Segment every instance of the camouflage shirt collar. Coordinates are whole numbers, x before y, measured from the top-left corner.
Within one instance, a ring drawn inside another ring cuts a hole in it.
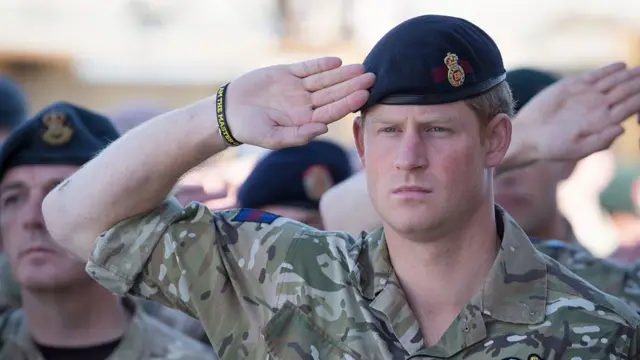
[[[389,255],[383,228],[381,227],[376,230],[368,234],[365,233],[361,234],[359,253],[356,265],[355,271],[350,274],[358,285],[361,295],[370,300],[372,300],[383,290],[393,271]]]
[[[543,257],[535,248],[528,237],[512,217],[505,212],[501,207],[496,206],[496,220],[502,223],[504,230],[500,249],[482,290],[482,296],[475,297],[483,303],[479,304],[484,314],[500,321],[525,324],[535,324],[544,321],[547,291],[547,272],[546,263]]]
[[[528,237],[511,216],[500,207],[496,205],[497,232],[503,236],[500,249],[480,294],[473,297],[470,305],[477,305],[484,314],[500,321],[528,324],[535,324],[544,320],[547,288],[547,273],[546,264],[541,254],[537,252]],[[351,276],[359,286],[362,296],[371,300],[375,299],[385,288],[393,273],[383,229],[380,228],[366,236],[361,243],[356,270]]]

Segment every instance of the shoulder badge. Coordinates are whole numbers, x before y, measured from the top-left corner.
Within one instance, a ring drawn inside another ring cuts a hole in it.
[[[306,196],[311,200],[318,201],[326,191],[334,185],[334,181],[328,168],[324,165],[317,164],[309,167],[303,174],[303,185]]]
[[[70,141],[73,135],[74,131],[68,124],[67,117],[63,112],[52,111],[45,114],[42,118],[42,123],[44,130],[41,136],[42,140],[46,143],[53,146],[58,146],[63,145]]]
[[[455,54],[449,52],[445,58],[444,57],[444,62],[448,69],[447,77],[450,84],[455,87],[459,87],[464,83],[465,79],[465,74],[464,70],[458,63],[458,56]]]
[[[270,224],[274,222],[280,216],[275,214],[266,212],[261,210],[254,209],[242,208],[232,219],[231,221],[238,222],[248,222]]]

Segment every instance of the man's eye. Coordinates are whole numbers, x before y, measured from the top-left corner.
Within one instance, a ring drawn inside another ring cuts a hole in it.
[[[2,206],[6,206],[14,204],[18,201],[18,196],[16,195],[10,195],[8,196],[2,197],[1,201],[0,199],[0,203]]]

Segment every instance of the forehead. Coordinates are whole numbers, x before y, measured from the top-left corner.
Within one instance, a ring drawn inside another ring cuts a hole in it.
[[[47,185],[54,181],[58,181],[67,177],[77,170],[80,167],[72,165],[22,165],[11,168],[7,171],[0,182],[0,189],[8,185],[18,183],[25,185],[34,187]]]
[[[461,122],[475,119],[475,113],[468,107],[464,101],[458,101],[452,103],[433,105],[394,105],[378,104],[367,110],[366,115],[367,121],[402,121],[410,119],[420,121],[432,121],[443,120]]]

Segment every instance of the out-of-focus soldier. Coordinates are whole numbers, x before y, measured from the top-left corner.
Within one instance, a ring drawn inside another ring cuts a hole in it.
[[[90,111],[67,103],[54,103],[21,125],[7,138],[0,151],[0,232],[5,242],[5,254],[11,271],[3,267],[3,285],[21,293],[21,307],[5,311],[0,318],[0,359],[31,360],[74,359],[116,360],[177,359],[216,359],[212,349],[144,313],[132,298],[115,296],[90,278],[85,271],[84,263],[63,250],[52,241],[41,211],[42,200],[50,190],[74,172],[103,148],[118,137],[118,133],[108,119]],[[10,273],[14,275],[16,283],[12,285]]]

